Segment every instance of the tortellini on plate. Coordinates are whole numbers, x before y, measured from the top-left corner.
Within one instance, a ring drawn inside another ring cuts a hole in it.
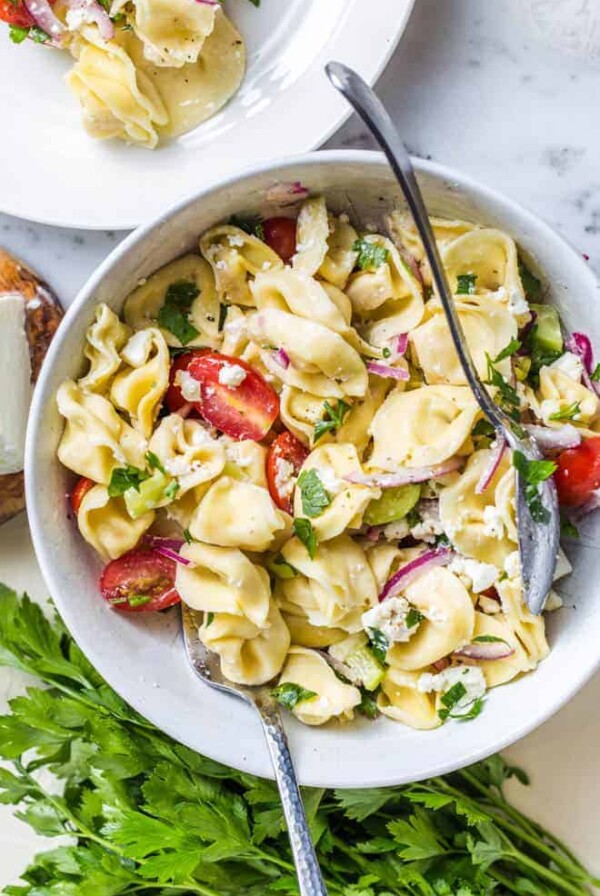
[[[96,310],[95,319],[86,332],[86,344],[84,350],[84,354],[89,363],[89,367],[85,375],[79,379],[78,383],[81,388],[88,391],[101,393],[106,391],[113,377],[120,367],[122,362],[119,353],[132,334],[130,328],[119,320],[118,316],[104,302]]]
[[[203,256],[211,265],[214,275],[219,299],[224,302],[244,306],[255,306],[255,301],[250,288],[251,279],[259,273],[283,268],[283,264],[278,255],[256,236],[247,233],[239,227],[231,225],[218,225],[205,233],[200,240],[200,249]]]
[[[134,333],[121,351],[121,358],[125,365],[115,377],[111,385],[110,396],[115,406],[127,413],[133,427],[142,433],[146,439],[151,436],[160,405],[169,383],[170,358],[168,348],[159,329],[151,328]]]
[[[142,536],[154,522],[155,512],[151,510],[134,520],[129,515],[122,497],[110,497],[105,486],[96,485],[84,495],[77,514],[78,526],[83,537],[103,558],[112,560],[118,558],[136,546]]]
[[[218,7],[208,4],[190,3],[185,0],[135,0],[133,24],[136,34],[144,44],[144,55],[151,62],[159,66],[180,68],[187,63],[196,63],[206,39],[211,33],[215,25],[215,18],[218,14]]]
[[[168,474],[177,479],[179,487],[178,494],[179,498],[196,487],[213,480],[223,472],[226,462],[226,450],[222,443],[211,436],[204,426],[199,420],[185,419],[178,414],[170,414],[161,420],[155,430],[149,443],[149,448],[157,457]]]

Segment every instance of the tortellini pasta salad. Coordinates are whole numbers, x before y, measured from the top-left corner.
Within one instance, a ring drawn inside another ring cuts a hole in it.
[[[214,115],[238,90],[245,72],[245,46],[241,35],[223,11],[220,0],[13,0],[0,6],[0,16],[9,24],[9,36],[16,44],[28,39],[69,52],[76,60],[65,80],[80,104],[84,126],[91,136],[102,139],[115,138],[152,149],[165,139],[180,136]]]
[[[555,309],[543,300],[543,285],[524,264],[509,234],[461,221],[433,220],[435,233],[474,360],[493,397],[542,448],[546,459],[531,462],[507,449],[482,414],[463,377],[415,228],[399,211],[385,218],[380,234],[328,209],[322,196],[303,198],[296,217],[232,219],[202,234],[198,251],[175,260],[142,282],[126,299],[121,317],[101,303],[87,332],[82,377],[62,383],[56,400],[65,424],[57,454],[79,478],[69,498],[81,535],[105,561],[99,591],[114,609],[127,612],[161,611],[181,600],[198,613],[200,639],[220,657],[223,674],[234,683],[267,687],[301,721],[309,725],[383,715],[416,729],[432,729],[450,720],[474,719],[484,706],[486,691],[532,671],[548,655],[544,618],[531,615],[523,602],[515,514],[515,467],[524,470],[531,513],[545,522],[538,484],[554,474],[571,534],[575,516],[592,508],[597,487],[589,470],[600,470],[600,404],[590,342],[583,333],[565,334]],[[570,565],[561,552],[556,577],[569,573]],[[559,608],[561,599],[552,591],[546,609]]]

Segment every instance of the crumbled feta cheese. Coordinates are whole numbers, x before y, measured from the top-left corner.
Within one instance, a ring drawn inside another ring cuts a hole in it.
[[[192,472],[192,466],[188,458],[184,455],[180,455],[173,458],[170,458],[163,461],[163,465],[165,469],[171,476],[176,477],[183,476]]]
[[[227,266],[227,264],[223,259],[216,261],[215,266],[216,270],[223,271],[221,270],[226,270]]]
[[[265,261],[262,266],[262,271],[266,271],[270,270],[272,266],[271,262],[267,261]]]
[[[218,380],[220,384],[235,388],[239,386],[246,378],[246,371],[241,366],[234,364],[233,365],[225,364],[220,370],[218,376]]]
[[[504,534],[504,522],[501,511],[494,505],[488,505],[484,508],[483,517],[483,531],[486,536],[497,538],[503,538]]]
[[[451,562],[448,567],[449,570],[459,576],[468,580],[468,587],[475,593],[479,593],[486,590],[495,584],[499,575],[498,569],[492,564],[486,563],[460,556],[456,556]]]
[[[443,534],[444,530],[440,519],[438,505],[431,502],[421,502],[416,508],[421,520],[410,528],[410,534],[416,539],[431,543],[435,543],[436,537]]]
[[[571,573],[573,568],[572,565],[562,549],[559,547],[556,566],[553,581],[555,581]]]
[[[437,674],[427,673],[420,674],[417,684],[417,689],[423,693],[436,692],[447,693],[457,682],[462,684],[466,692],[456,703],[452,708],[452,714],[460,714],[468,710],[474,702],[484,696],[486,689],[485,679],[481,668],[477,666],[451,666]]]
[[[186,402],[197,402],[201,400],[201,383],[193,377],[185,370],[181,370],[176,373],[175,380],[175,384],[179,386],[182,395]]]
[[[328,467],[319,467],[317,466],[313,468],[318,475],[326,491],[331,495],[337,494],[348,487],[348,483],[336,476],[336,475],[332,468]]]
[[[504,563],[504,570],[509,579],[516,579],[520,577],[520,556],[518,551],[515,551],[509,554]]]
[[[511,313],[517,315],[525,314],[529,312],[529,306],[522,291],[517,289],[510,290],[508,306]]]
[[[237,234],[233,234],[228,236],[228,242],[231,247],[242,247],[245,241],[243,237]]]
[[[125,346],[122,350],[121,355],[127,364],[133,367],[139,367],[146,363],[151,350],[153,339],[151,331],[147,330],[140,330],[132,335]]]
[[[563,373],[575,381],[579,383],[581,380],[584,368],[581,359],[573,353],[569,352],[565,353],[549,365],[550,369],[556,369]]]
[[[68,8],[66,15],[66,24],[69,31],[76,31],[86,24],[90,21],[89,14],[89,9],[85,7],[78,8]]]
[[[274,482],[275,488],[279,495],[285,498],[290,497],[293,491],[295,483],[295,475],[294,465],[284,458],[278,457],[275,462],[275,477]]]
[[[551,590],[548,595],[544,608],[545,611],[551,612],[556,610],[562,608],[564,604],[562,599],[558,593],[553,590]]]
[[[411,606],[406,598],[400,597],[391,597],[362,614],[361,620],[363,627],[366,631],[370,629],[377,629],[391,642],[407,642],[418,631],[418,624],[408,627],[406,622]]]

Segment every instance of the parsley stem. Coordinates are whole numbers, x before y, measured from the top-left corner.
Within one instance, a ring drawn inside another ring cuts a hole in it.
[[[460,770],[458,774],[490,801],[516,822],[523,830],[516,835],[546,854],[557,864],[562,864],[566,870],[573,871],[573,867],[579,872],[583,872],[585,880],[593,881],[593,879],[579,860],[566,846],[562,841],[553,835],[536,822],[531,822],[512,806],[502,797],[496,797],[491,791],[487,789],[470,773],[466,770]],[[494,821],[508,829],[516,830],[507,820],[497,815],[493,815]],[[561,856],[540,838],[545,838],[564,854]]]

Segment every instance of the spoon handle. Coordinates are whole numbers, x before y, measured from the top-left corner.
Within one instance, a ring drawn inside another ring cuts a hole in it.
[[[311,837],[299,787],[287,739],[277,704],[272,699],[256,700],[256,707],[260,713],[286,821],[299,884],[300,896],[327,896],[327,892],[322,876]]]
[[[331,62],[325,68],[332,83],[343,95],[373,133],[385,153],[390,165],[402,187],[404,195],[423,243],[436,289],[446,314],[452,339],[465,375],[479,405],[496,429],[505,430],[510,442],[512,433],[511,422],[491,399],[480,378],[467,348],[465,335],[453,301],[449,285],[410,157],[386,109],[374,92],[358,74],[341,63]]]

